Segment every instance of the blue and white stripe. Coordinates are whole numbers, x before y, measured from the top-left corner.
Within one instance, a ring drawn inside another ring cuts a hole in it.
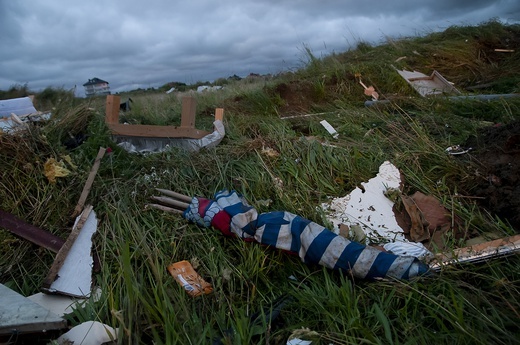
[[[298,254],[303,262],[311,264],[319,264],[332,269],[344,270],[350,272],[354,277],[368,279],[391,277],[401,279],[408,279],[428,272],[428,266],[412,256],[398,256],[349,240],[334,233],[318,224],[291,213],[281,211],[258,214],[256,210],[252,207],[240,196],[235,192],[223,191],[216,194],[216,202],[231,218],[231,231],[241,238],[251,238],[260,243]]]

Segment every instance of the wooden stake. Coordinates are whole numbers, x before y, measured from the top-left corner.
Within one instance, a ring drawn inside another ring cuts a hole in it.
[[[151,199],[160,203],[161,203],[176,207],[181,208],[184,210],[188,208],[189,206],[189,204],[167,197],[162,197],[152,196]]]
[[[166,212],[182,214],[184,213],[183,211],[165,206],[164,205],[154,204],[147,204],[146,207],[150,207],[158,209]]]
[[[49,272],[43,283],[43,288],[48,289],[56,279],[56,277],[64,262],[71,248],[79,234],[89,215],[93,208],[93,206],[89,205],[83,211],[79,220],[76,225],[72,230],[70,234],[65,242],[58,252],[53,263]]]
[[[99,168],[101,160],[105,154],[106,148],[100,147],[98,154],[92,167],[89,175],[79,199],[78,203],[74,211],[72,216],[75,217],[80,213],[83,208],[84,204],[92,186],[95,176]]]
[[[192,199],[190,196],[185,195],[172,191],[164,189],[156,188],[157,191],[171,197],[179,200],[184,201],[188,203],[191,203]]]

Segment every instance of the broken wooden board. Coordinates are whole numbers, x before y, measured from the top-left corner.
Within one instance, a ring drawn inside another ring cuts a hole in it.
[[[451,252],[440,253],[436,255],[435,259],[430,265],[431,270],[439,270],[445,266],[460,263],[473,263],[485,261],[490,259],[513,254],[520,251],[520,235],[517,235],[495,240],[466,247],[456,249]]]
[[[460,91],[458,90],[438,72],[434,70],[430,76],[428,76],[420,72],[416,71],[396,70],[421,96],[425,97],[430,96],[434,96],[446,94],[460,94]]]
[[[0,228],[4,228],[14,234],[42,247],[57,253],[65,242],[62,238],[58,237],[47,231],[30,224],[7,212],[0,210]]]
[[[75,297],[90,297],[92,281],[92,269],[94,261],[92,255],[92,237],[97,230],[98,221],[94,212],[91,207],[87,207],[80,217],[77,218],[71,234],[59,252],[43,285],[43,291],[50,293],[62,294]]]
[[[46,332],[53,330],[59,330],[67,327],[67,321],[34,302],[26,298],[14,291],[1,284],[0,285],[0,312],[0,335],[14,335],[27,333]]]

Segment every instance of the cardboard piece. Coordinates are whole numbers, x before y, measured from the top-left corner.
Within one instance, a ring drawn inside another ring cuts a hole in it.
[[[446,94],[460,94],[460,91],[458,90],[438,72],[434,70],[430,76],[428,76],[420,72],[416,71],[396,70],[420,95],[424,97],[441,95]]]

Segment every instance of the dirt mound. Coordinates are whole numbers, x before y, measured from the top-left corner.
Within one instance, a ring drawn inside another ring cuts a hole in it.
[[[482,170],[478,172],[481,177],[472,190],[475,196],[483,198],[479,200],[480,205],[501,218],[509,221],[516,230],[520,230],[520,131],[520,121],[516,121],[506,125],[497,125],[483,129],[474,137],[469,138],[464,146],[473,148],[470,157],[478,163]]]

